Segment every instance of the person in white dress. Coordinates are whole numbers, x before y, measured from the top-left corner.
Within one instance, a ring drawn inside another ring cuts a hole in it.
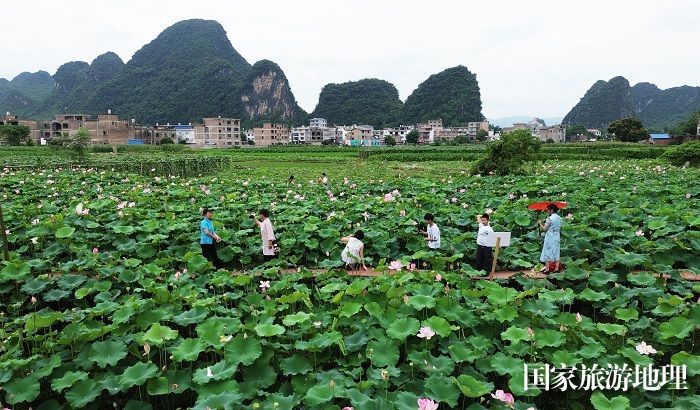
[[[358,230],[354,235],[348,236],[341,238],[341,242],[346,243],[345,247],[341,253],[341,260],[344,262],[347,269],[353,269],[361,264],[362,268],[367,271],[364,260],[364,245],[362,241],[364,234],[362,230]]]
[[[269,217],[269,211],[265,209],[261,209],[258,213],[259,215],[259,219],[253,215],[255,221],[260,228],[262,245],[263,260],[266,262],[275,258],[275,245],[276,239],[273,227]]]

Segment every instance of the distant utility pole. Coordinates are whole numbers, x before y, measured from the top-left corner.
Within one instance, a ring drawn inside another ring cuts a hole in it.
[[[5,228],[2,210],[2,206],[0,203],[0,232],[2,236],[3,246],[4,259],[5,261],[9,261],[9,250],[6,230]]]

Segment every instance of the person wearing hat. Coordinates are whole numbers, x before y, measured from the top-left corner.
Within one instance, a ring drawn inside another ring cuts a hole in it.
[[[542,230],[545,232],[543,248],[541,253],[540,260],[544,265],[541,272],[546,273],[557,272],[561,269],[560,256],[560,232],[562,223],[562,219],[558,214],[559,207],[555,204],[551,203],[547,205],[548,216],[545,223],[538,221]]]
[[[218,258],[216,247],[216,242],[218,242],[222,239],[217,235],[211,219],[213,215],[213,210],[205,207],[202,211],[203,218],[200,224],[200,244],[203,256],[214,265],[216,269],[220,269],[223,265],[222,261]]]

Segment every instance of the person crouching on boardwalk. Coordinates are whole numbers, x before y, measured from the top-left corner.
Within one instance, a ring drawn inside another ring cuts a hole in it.
[[[346,269],[352,270],[361,264],[362,268],[366,271],[368,270],[364,261],[364,245],[362,241],[364,234],[362,230],[358,230],[354,235],[348,236],[341,238],[341,242],[347,244],[341,254],[341,259],[345,264]]]

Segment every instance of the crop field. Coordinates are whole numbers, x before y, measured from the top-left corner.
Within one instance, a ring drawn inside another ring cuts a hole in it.
[[[573,144],[569,147],[544,147],[541,160],[530,164],[526,175],[501,177],[469,175],[469,166],[481,147],[375,150],[363,155],[358,149],[289,149],[165,152],[93,153],[81,167],[44,149],[0,151],[0,195],[11,260],[0,264],[0,404],[11,409],[103,408],[154,409],[418,409],[418,399],[431,399],[441,409],[700,409],[700,283],[682,279],[681,272],[700,273],[700,170],[674,167],[659,161],[660,148],[603,144],[599,150]],[[520,275],[504,282],[474,279],[484,274],[473,269],[478,215],[488,212],[495,231],[512,231],[512,243],[499,253],[499,270],[538,270],[542,239],[536,223],[545,216],[526,209],[532,201],[564,201],[561,254],[566,270],[539,280]],[[626,368],[630,386],[625,391],[605,377],[548,386],[526,385],[524,366]],[[384,274],[372,277],[350,276],[340,268],[341,237],[363,229],[366,263]],[[202,207],[215,208],[213,222],[222,241],[217,248],[226,268],[217,271],[201,254],[198,230]],[[678,390],[670,382],[655,390],[634,382],[634,368],[686,365],[684,385]],[[268,207],[280,246],[280,257],[264,264],[260,255],[260,232],[249,214]],[[417,230],[426,212],[433,213],[442,233],[441,253],[429,252]],[[411,261],[428,261],[433,270],[409,270]],[[320,183],[321,172],[328,174],[328,184]]]

